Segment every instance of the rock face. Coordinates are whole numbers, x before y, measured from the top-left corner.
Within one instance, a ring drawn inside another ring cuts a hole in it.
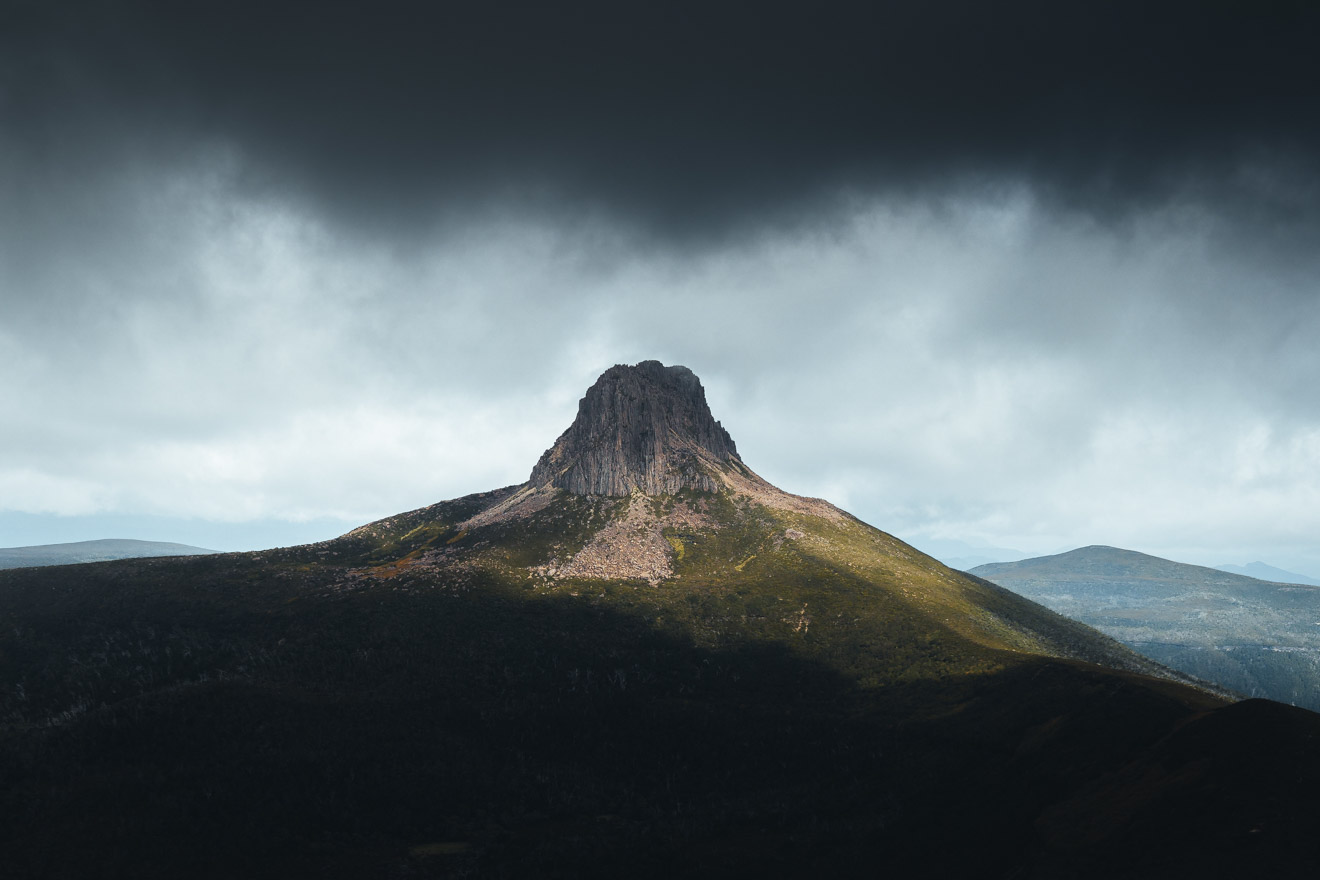
[[[732,439],[710,413],[700,381],[686,366],[664,366],[656,361],[644,361],[635,366],[617,365],[603,373],[582,398],[576,420],[540,458],[529,479],[532,487],[557,487],[575,494],[623,496],[637,490],[650,495],[675,493],[683,487],[716,492],[723,484],[716,475],[733,462],[741,463]]]

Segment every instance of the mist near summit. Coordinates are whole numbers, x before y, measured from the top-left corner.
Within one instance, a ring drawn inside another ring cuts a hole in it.
[[[371,11],[330,4],[310,18],[286,3],[185,11],[164,3],[7,4],[0,28],[0,393],[0,546],[126,536],[236,549],[325,538],[384,515],[526,478],[538,456],[571,421],[580,395],[607,366],[651,359],[692,368],[749,466],[785,490],[827,499],[909,542],[957,540],[1042,553],[1102,543],[1203,565],[1256,560],[1320,575],[1320,402],[1317,128],[1315,116],[1317,13],[1300,4],[1105,4],[1061,10],[1050,4],[826,4],[810,14],[790,5],[583,6],[572,12],[510,2],[470,11],[391,2]]]

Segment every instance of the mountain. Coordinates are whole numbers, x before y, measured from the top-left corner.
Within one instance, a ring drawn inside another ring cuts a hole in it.
[[[691,371],[647,362],[610,369],[585,394],[574,422],[536,463],[527,482],[391,516],[324,543],[273,551],[0,571],[0,841],[7,877],[151,877],[870,876],[1110,877],[1252,869],[1294,875],[1320,859],[1310,820],[1320,761],[1308,745],[1320,732],[1320,715],[1262,701],[1231,702],[1096,632],[982,579],[955,571],[824,501],[785,493],[753,473],[708,408]]]
[[[1265,581],[1216,569],[1179,563],[1136,552],[1094,545],[1058,555],[978,567],[971,572],[1020,593],[1054,610],[1095,627],[1163,664],[1245,695],[1260,696],[1320,711],[1320,587]]]
[[[0,548],[0,569],[37,566],[44,566],[106,561],[117,559],[211,554],[215,551],[178,543],[145,541],[129,539],[102,539],[88,541],[6,548]]]
[[[1219,570],[1247,576],[1257,579],[1274,582],[1315,586],[1320,586],[1320,581],[1307,576],[1274,567],[1259,561],[1255,561],[1244,566],[1229,564],[1215,566]]]

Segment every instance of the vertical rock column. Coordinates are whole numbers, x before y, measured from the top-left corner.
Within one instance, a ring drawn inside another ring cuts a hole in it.
[[[665,366],[656,361],[644,361],[634,366],[618,365],[604,372],[581,399],[576,420],[541,457],[530,476],[531,485],[560,487],[572,493],[623,496],[637,489],[647,494],[673,493],[684,487],[712,491],[721,487],[712,471],[739,460],[733,440],[710,412],[701,383],[692,371],[682,366]]]

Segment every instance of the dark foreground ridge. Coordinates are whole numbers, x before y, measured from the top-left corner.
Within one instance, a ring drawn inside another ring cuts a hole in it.
[[[710,412],[700,380],[686,366],[664,366],[657,361],[644,361],[635,366],[617,365],[604,373],[582,398],[575,421],[536,464],[529,481],[534,487],[553,486],[574,494],[622,496],[637,490],[650,495],[673,494],[685,488],[715,492],[723,484],[710,472],[739,459],[732,439]]]
[[[1320,715],[1260,700],[1231,704],[1095,632],[984,580],[956,572],[823,501],[790,495],[762,481],[739,460],[691,372],[650,362],[608,371],[582,401],[578,418],[524,484],[447,501],[368,524],[334,541],[273,551],[0,571],[0,865],[10,878],[884,877],[1078,878],[1208,876],[1317,877],[1314,793],[1320,785]]]

